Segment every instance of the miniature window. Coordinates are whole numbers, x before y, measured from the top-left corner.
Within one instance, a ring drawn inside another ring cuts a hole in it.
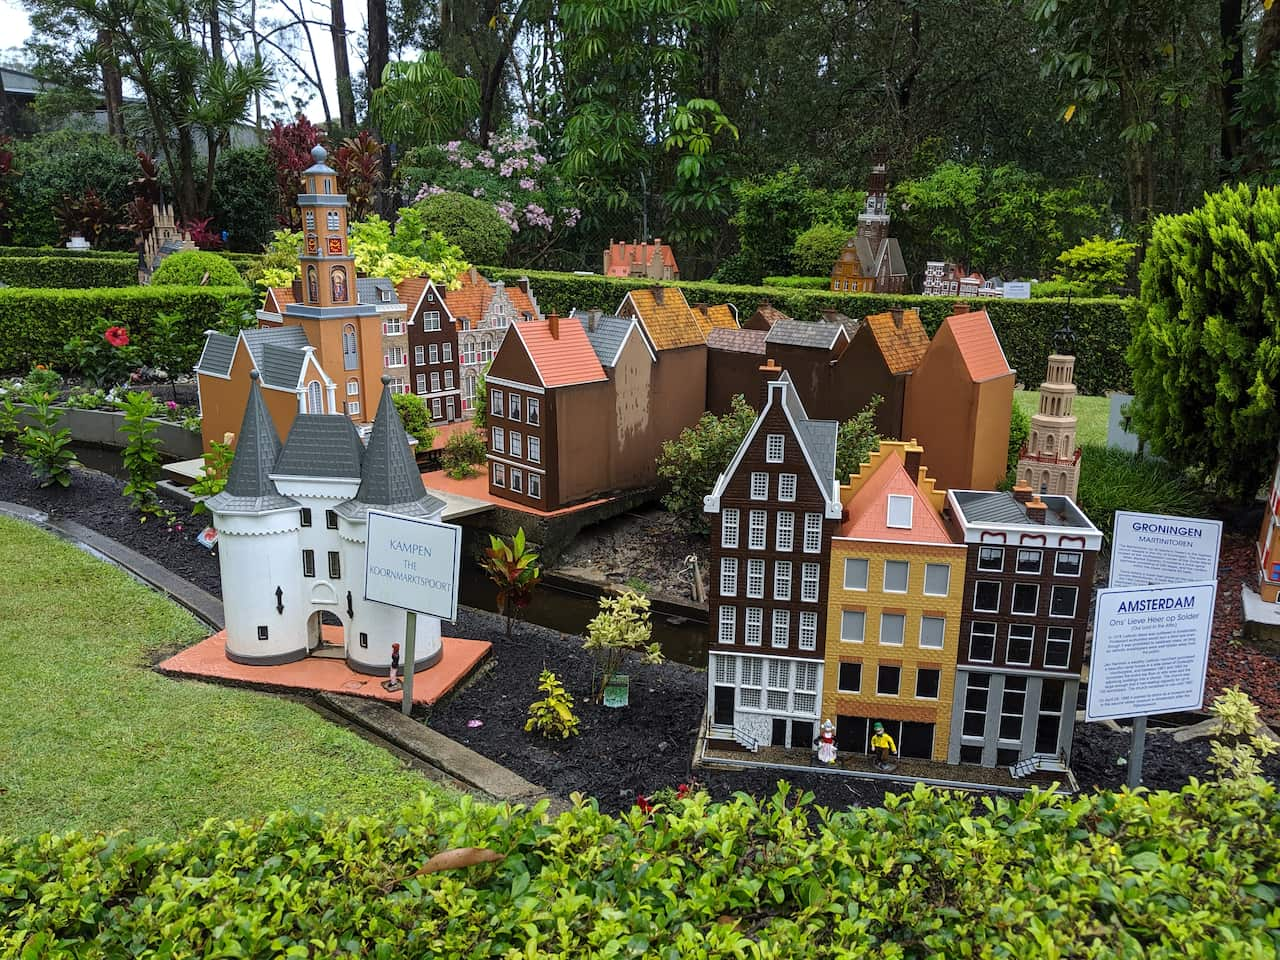
[[[491,414],[495,416],[504,416],[504,395],[502,391],[498,390],[490,391],[489,398],[491,405]]]
[[[320,414],[324,413],[323,406],[323,395],[321,385],[319,381],[313,380],[308,383],[307,390],[307,413]]]
[[[312,527],[312,517],[310,508],[300,508],[300,525],[303,527]]]
[[[448,420],[453,421],[456,416],[456,403],[455,398],[449,396],[446,400],[446,413]]]
[[[729,658],[738,660],[741,668],[741,679],[740,700],[741,706],[756,708],[760,706],[763,681],[762,659],[758,657],[743,657],[739,658]]]
[[[863,642],[865,634],[865,611],[844,610],[841,616],[841,640],[847,642]]]
[[[424,374],[416,374],[415,381],[416,392],[419,394],[423,394],[427,393],[427,376]]]
[[[315,214],[313,210],[307,210],[305,214],[304,221],[306,229],[309,232],[315,230]]]
[[[383,334],[389,336],[394,336],[404,334],[403,319],[390,319],[383,322]],[[382,290],[382,297],[384,301],[388,298],[388,294]]]
[[[444,371],[444,386],[446,390],[452,390],[454,387],[454,375],[453,370],[449,369]]]
[[[541,499],[541,483],[542,479],[540,475],[530,472],[528,476],[528,487],[527,491],[530,497],[536,499]]]
[[[304,577],[315,577],[315,557],[314,550],[308,549],[304,549],[302,553],[302,561]]]
[[[443,362],[450,363],[453,359],[452,344],[445,342],[442,347],[442,356]]]
[[[999,547],[980,547],[977,568],[982,571],[999,572],[1003,570],[1003,563],[1004,549]]]
[[[780,434],[771,434],[767,436],[766,449],[766,460],[770,463],[783,463],[785,444],[785,436]]]
[[[415,345],[413,349],[414,351],[414,363],[417,365],[423,365],[425,362],[425,357],[423,345]]]
[[[1000,583],[993,581],[976,581],[974,591],[973,610],[985,612],[995,612],[999,610],[1000,594]]]
[[[440,375],[437,371],[430,374],[430,380],[431,392],[435,393],[439,392],[441,388],[440,383]]]
[[[919,699],[938,699],[940,684],[940,670],[931,668],[917,668],[915,697]]]
[[[792,502],[796,499],[797,477],[795,474],[785,473],[779,475],[778,482],[778,500],[785,502]]]
[[[328,570],[330,579],[341,579],[341,565],[340,554],[335,551],[328,551]]]
[[[753,598],[763,598],[764,592],[765,561],[761,559],[748,559],[747,564],[747,579],[746,586],[747,596]]]
[[[763,472],[754,472],[751,474],[750,489],[750,497],[754,500],[764,500],[768,498],[769,480],[768,474]]]
[[[1035,631],[1032,625],[1010,625],[1007,644],[1006,659],[1007,664],[1025,666],[1030,665]]]
[[[508,437],[508,451],[512,457],[520,458],[523,457],[523,440],[522,436],[519,432],[511,431]]]
[[[523,492],[523,473],[521,469],[512,468],[510,471],[510,485],[509,489],[514,492]]]
[[[731,644],[735,642],[736,622],[736,608],[730,605],[722,605],[719,612],[719,621],[718,642],[724,644]]]
[[[388,368],[400,367],[406,365],[407,359],[404,348],[398,345],[389,346],[384,357],[384,366]]]
[[[528,398],[526,406],[527,422],[531,425],[540,425],[540,401],[536,398]]]
[[[901,667],[883,664],[878,667],[876,694],[882,696],[897,696],[900,688]]]
[[[804,540],[804,551],[808,553],[818,553],[821,549],[821,533],[822,515],[815,513],[805,513]]]
[[[1037,611],[1039,586],[1035,584],[1019,583],[1013,585],[1011,607],[1011,613],[1028,616],[1035,615]]]
[[[1018,549],[1016,560],[1016,571],[1020,574],[1040,574],[1042,566],[1042,551],[1029,549]]]
[[[862,663],[841,662],[839,666],[838,679],[838,691],[844,693],[859,693],[861,688]]]
[[[790,611],[774,609],[772,616],[772,632],[771,645],[775,648],[783,648],[788,645],[790,632]]]
[[[739,541],[739,511],[735,508],[723,510],[721,521],[721,547],[737,548]]]
[[[971,629],[969,660],[976,662],[992,662],[994,658],[994,653],[996,630],[996,623],[977,621],[972,624]]]
[[[818,664],[810,662],[798,662],[795,666],[795,686],[797,691],[808,692],[817,692]]]
[[[338,517],[335,511],[331,510],[326,510],[325,512],[326,528],[334,530],[338,529]]]
[[[1069,666],[1072,642],[1072,632],[1071,628],[1049,627],[1046,633],[1046,643],[1044,657],[1044,666],[1052,668],[1065,668]]]
[[[493,483],[495,487],[505,487],[506,480],[505,475],[505,465],[494,462],[492,471]]]
[[[745,643],[749,646],[760,646],[762,641],[763,609],[756,607],[747,607],[745,617]]]
[[[326,215],[326,221],[327,229],[332,232],[340,230],[339,217],[337,211],[328,211]],[[325,179],[325,192],[329,194],[330,190],[331,181]]]
[[[775,513],[775,549],[780,552],[792,552],[794,545],[794,526],[795,514],[788,512]]]
[[[869,561],[863,558],[846,558],[844,562],[844,576],[843,585],[845,590],[867,590]]]
[[[755,550],[762,550],[766,548],[766,512],[762,510],[752,510],[749,514],[749,548]]]
[[[1042,683],[1039,710],[1036,731],[1035,752],[1052,754],[1058,751],[1059,730],[1062,717],[1064,694],[1064,682],[1060,680],[1045,679]]]
[[[1021,741],[1025,705],[1027,677],[1006,676],[1002,700],[998,736],[1001,741]]]
[[[348,379],[346,386],[346,395],[350,397],[353,396],[358,396],[360,391],[360,385],[358,379]]]
[[[1055,617],[1074,617],[1076,610],[1078,588],[1071,586],[1054,586],[1051,593],[1050,616]]]
[[[817,631],[817,614],[813,612],[802,612],[800,615],[798,641],[799,650],[812,651],[816,649]]]
[[[269,638],[269,630],[267,626],[263,625],[259,625],[257,628],[257,637],[260,642],[266,642]]]
[[[819,589],[820,565],[816,563],[806,563],[802,567],[802,585],[801,600],[805,602],[814,602],[818,601]]]
[[[435,420],[440,420],[442,416],[442,406],[439,398],[432,400],[432,415]]]
[[[720,573],[720,596],[734,597],[737,591],[738,561],[737,557],[722,557]]]
[[[950,568],[949,564],[928,563],[925,567],[924,590],[924,595],[946,597],[949,592],[949,580]]]
[[[884,568],[884,584],[883,588],[885,592],[906,592],[908,587],[909,563],[905,561],[885,561]]]
[[[463,364],[474,364],[476,361],[476,346],[474,340],[466,338],[461,345],[461,360]],[[466,329],[464,320],[464,330]]]
[[[359,401],[346,401],[344,404],[344,408],[347,415],[352,416],[359,416],[361,408]]]
[[[1055,575],[1062,576],[1079,576],[1082,568],[1082,554],[1074,551],[1061,551],[1056,554],[1055,565]]]
[[[514,393],[509,394],[508,413],[509,419],[517,421],[521,420],[521,396]]]
[[[359,632],[359,647],[368,649],[368,634],[365,632]]]
[[[895,495],[889,495],[887,499],[887,526],[893,528],[910,529],[912,525],[913,505],[913,498],[909,496]]]
[[[945,618],[924,616],[921,619],[919,637],[919,647],[929,649],[940,649],[944,646],[945,624]]]
[[[500,453],[505,453],[505,432],[503,428],[499,427],[493,427],[490,431],[491,443],[494,451]]]
[[[429,345],[428,352],[430,363],[434,364],[439,362],[439,358],[438,345],[433,343]],[[417,350],[420,351],[422,347],[418,347]]]
[[[774,599],[787,601],[791,600],[792,582],[792,562],[779,560],[774,563]]]
[[[905,624],[905,615],[896,613],[882,613],[880,620],[880,630],[879,643],[885,645],[903,646],[904,642]]]
[[[963,737],[983,739],[985,731],[986,713],[989,696],[990,675],[985,674],[971,674],[968,679],[965,699],[962,732]],[[972,761],[966,762],[980,762],[980,756]]]
[[[537,463],[541,463],[540,450],[540,438],[530,435],[527,439],[527,457],[530,462]]]
[[[773,658],[768,661],[767,681],[768,679],[767,707],[771,710],[787,710],[791,677],[791,660]]]
[[[423,331],[439,331],[441,327],[440,313],[437,311],[431,311],[423,313]]]

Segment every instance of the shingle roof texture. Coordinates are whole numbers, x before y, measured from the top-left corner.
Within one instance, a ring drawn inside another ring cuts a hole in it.
[[[832,349],[840,338],[847,335],[844,327],[839,324],[793,320],[777,321],[767,333],[766,343],[799,346],[820,349]]]
[[[824,492],[828,496],[835,479],[835,459],[837,443],[838,425],[835,421],[809,420],[789,375],[784,372],[777,378],[786,384],[783,393],[783,403],[797,429],[799,441],[806,451],[819,474],[818,479]]]
[[[986,311],[975,311],[968,313],[948,316],[943,322],[943,326],[949,328],[965,363],[970,377],[975,382],[983,382],[1013,374]]]
[[[771,326],[779,321],[793,319],[769,303],[761,303],[754,312],[753,317],[758,317]]]
[[[695,320],[698,324],[704,340],[713,329],[725,329],[734,330],[738,329],[738,324],[728,304],[719,304],[709,305],[703,304],[692,307]]]
[[[347,417],[330,414],[303,414],[296,416],[281,453],[275,462],[273,473],[279,476],[303,476],[357,479],[361,477],[363,445],[353,424]]]
[[[630,291],[629,296],[644,327],[657,351],[674,349],[706,343],[706,337],[679,287],[661,287],[657,288],[641,288]]]
[[[229,374],[234,358],[237,339],[215,331],[211,331],[206,334],[206,339],[201,356],[195,367],[196,372],[225,376]]]
[[[538,372],[543,385],[548,388],[604,380],[606,377],[600,361],[582,326],[574,317],[558,318],[559,338],[551,336],[550,321],[528,321],[512,326],[524,344],[531,361]]]
[[[1017,500],[1010,491],[969,491],[953,490],[951,493],[962,511],[963,519],[974,524],[1001,524],[1024,525],[1034,523],[1028,519],[1025,505]],[[1090,522],[1068,498],[1052,495],[1040,495],[1039,499],[1047,506],[1045,521],[1045,526],[1085,528],[1093,527]]]
[[[370,508],[406,516],[429,517],[439,514],[445,506],[444,502],[426,491],[401,419],[395,407],[389,386],[385,383],[361,467],[361,483],[355,498],[338,506],[337,513],[349,519],[365,519]]]
[[[258,382],[251,379],[248,397],[231,467],[223,490],[209,499],[207,506],[212,512],[233,513],[249,513],[297,507],[296,501],[280,495],[269,474],[282,448],[273,422],[263,400]]]
[[[595,322],[595,330],[590,329],[592,323],[587,315],[575,315],[584,333],[602,366],[612,366],[621,348],[634,321],[630,318],[602,315]]]
[[[357,278],[356,283],[358,301],[363,304],[399,303],[398,296],[394,285],[388,278]],[[386,291],[389,295],[389,299],[383,301],[381,293]]]
[[[281,345],[267,341],[261,348],[259,367],[263,385],[285,389],[296,389],[306,358],[306,353],[298,347]]]
[[[866,316],[864,321],[877,343],[891,373],[904,374],[915,370],[929,345],[929,338],[920,320],[918,310],[903,310],[901,326],[895,323],[891,312]]]
[[[768,331],[752,329],[738,329],[734,330],[715,328],[707,336],[708,348],[729,352],[753,354],[763,356],[766,351],[766,338]]]

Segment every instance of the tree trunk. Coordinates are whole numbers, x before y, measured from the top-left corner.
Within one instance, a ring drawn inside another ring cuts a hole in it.
[[[177,130],[178,150],[179,181],[176,185],[176,194],[177,220],[188,221],[195,218],[199,214],[194,169],[195,160],[192,128],[183,126]]]
[[[368,61],[367,70],[368,102],[372,102],[374,92],[382,85],[383,73],[389,61],[389,41],[386,0],[368,0],[368,43]],[[389,148],[383,151],[382,166],[384,188],[378,192],[375,205],[378,213],[385,217],[391,217],[388,200],[393,176],[392,152]],[[381,136],[375,126],[372,133]]]
[[[1223,163],[1230,163],[1239,155],[1241,145],[1240,128],[1234,117],[1238,107],[1244,73],[1244,39],[1241,35],[1243,0],[1221,0],[1219,7],[1219,35],[1226,57],[1224,66],[1226,74],[1220,89],[1221,112],[1220,150]]]
[[[104,104],[107,120],[108,134],[125,144],[125,131],[123,115],[123,96],[122,77],[110,30],[100,29],[98,33],[98,52],[101,59],[101,70],[103,86]]]
[[[356,122],[355,117],[355,106],[351,79],[345,20],[345,13],[342,0],[331,0],[331,23],[330,28],[334,54],[336,82],[340,124],[344,131],[354,130]]]
[[[221,64],[224,59],[222,41],[222,28],[220,18],[219,0],[210,0],[208,17],[209,16],[210,55],[214,63]]]

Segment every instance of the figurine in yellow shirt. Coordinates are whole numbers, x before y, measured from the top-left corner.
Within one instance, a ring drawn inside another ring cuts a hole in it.
[[[882,770],[892,769],[893,765],[889,761],[890,754],[897,754],[896,744],[892,737],[886,732],[882,723],[877,721],[873,726],[873,733],[870,743],[872,750],[876,757],[876,766]]]

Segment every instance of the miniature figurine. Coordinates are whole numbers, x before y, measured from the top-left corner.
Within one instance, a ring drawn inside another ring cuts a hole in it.
[[[389,672],[389,679],[383,683],[384,690],[395,691],[401,689],[402,685],[397,676],[400,659],[400,644],[394,641],[391,646],[391,654]]]
[[[886,731],[882,723],[878,721],[873,726],[874,732],[870,742],[872,749],[876,756],[876,765],[881,771],[893,770],[895,765],[889,761],[890,754],[897,754],[897,747],[895,741]]]
[[[835,726],[828,717],[823,723],[820,729],[820,736],[813,741],[818,746],[817,755],[819,762],[829,765],[835,765],[837,758],[837,751],[835,743]]]

